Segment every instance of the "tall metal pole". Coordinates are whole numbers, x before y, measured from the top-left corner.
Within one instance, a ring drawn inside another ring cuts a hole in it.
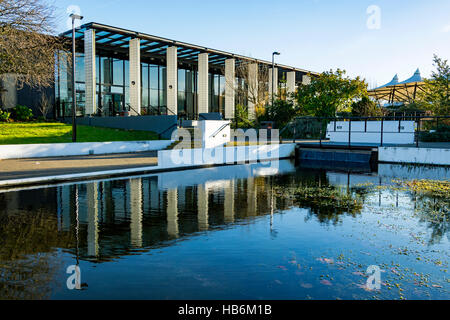
[[[77,105],[76,96],[76,85],[75,81],[76,65],[75,60],[76,62],[76,47],[75,24],[75,20],[82,20],[83,18],[82,16],[75,14],[71,14],[70,17],[72,20],[72,95],[72,132],[72,142],[76,142],[77,140],[77,135],[76,112]]]
[[[272,107],[274,104],[274,77],[275,79],[274,74],[275,71],[274,66],[274,58],[275,54],[273,52],[272,57],[272,85],[271,92],[272,90],[271,99]]]
[[[72,100],[72,142],[76,142],[77,140],[77,136],[76,115],[76,105],[77,107],[76,98],[75,75],[76,70],[75,61],[76,61],[75,57],[76,53],[75,34],[75,19],[72,15],[72,95],[73,93]]]

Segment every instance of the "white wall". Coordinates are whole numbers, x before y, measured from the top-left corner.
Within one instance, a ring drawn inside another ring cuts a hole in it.
[[[379,161],[382,162],[405,163],[423,164],[442,165],[450,165],[450,149],[440,149],[416,148],[394,147],[383,147],[379,149]]]
[[[162,140],[160,141],[111,142],[95,143],[78,143],[56,144],[13,145],[6,145],[0,146],[0,159],[11,159],[34,158],[54,157],[65,156],[73,156],[95,154],[106,154],[125,153],[164,150],[173,142],[169,140]]]
[[[400,124],[400,133],[399,130],[399,121],[384,121],[383,128],[383,143],[388,144],[413,144],[415,141],[415,121],[402,121]],[[367,132],[365,129],[365,121],[351,121],[351,143],[368,143],[381,144],[381,121],[367,121]],[[327,131],[327,138],[329,138],[331,142],[348,143],[349,137],[349,122],[340,121],[336,123],[336,131],[334,131],[335,123],[331,122],[328,126]]]
[[[210,120],[206,121],[200,121],[199,126],[202,133],[202,146],[205,148],[215,148],[226,144],[231,141],[231,132],[230,121],[213,121]],[[219,129],[226,125],[227,125],[222,131],[218,132]],[[215,133],[217,135],[214,137]]]
[[[266,160],[274,160],[292,157],[295,152],[295,144],[275,144],[273,145],[250,146],[232,147],[223,147],[204,149],[179,149],[158,151],[158,169],[164,169],[213,165],[243,163],[251,161]]]

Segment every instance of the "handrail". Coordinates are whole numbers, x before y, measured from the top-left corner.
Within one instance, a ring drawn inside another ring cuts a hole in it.
[[[175,124],[174,124],[169,127],[160,133],[158,134],[160,139],[161,139],[163,134],[164,134],[170,130],[175,127],[178,128],[178,123],[177,123]]]
[[[422,123],[429,121],[436,121],[436,127],[439,128],[439,120],[444,119],[450,119],[450,116],[434,116],[422,114],[418,115],[409,115],[381,116],[359,117],[346,116],[340,117],[296,117],[280,131],[280,135],[290,128],[294,127],[294,143],[296,140],[297,135],[296,130],[296,126],[301,120],[309,122],[317,121],[333,123],[334,121],[335,129],[329,132],[340,132],[349,134],[348,143],[349,148],[352,148],[352,133],[360,133],[371,132],[380,134],[380,144],[382,147],[385,143],[385,134],[389,133],[410,134],[415,133],[415,142],[417,147],[419,147],[420,136],[422,132]],[[414,131],[402,132],[402,128],[401,123],[405,121],[413,121],[417,123]],[[380,122],[381,122],[381,131],[368,131],[367,124],[374,120]],[[392,131],[385,131],[385,124],[387,121],[398,122],[398,130]],[[359,122],[357,121],[366,122],[365,128],[363,131],[359,130],[352,130],[352,122]],[[337,131],[336,126],[337,122],[343,122],[348,123],[348,130],[341,130]],[[322,145],[323,124],[320,129],[320,145]]]
[[[170,108],[166,106],[167,113],[169,113],[169,110],[171,114],[174,115],[178,116],[179,115],[170,109],[168,109]]]
[[[227,127],[231,125],[231,123],[228,123],[223,125],[212,135],[210,136],[213,138],[214,138],[222,131]]]
[[[401,115],[397,115],[399,116],[380,116],[358,117],[345,117],[347,116],[341,117],[297,117],[293,119],[291,123],[296,121],[299,120],[328,120],[337,121],[350,120],[354,121],[361,120],[380,120],[382,119],[387,120],[391,119],[395,121],[398,121],[398,119],[409,119],[413,120],[422,119],[450,119],[450,116],[437,116],[421,115],[407,116]]]
[[[142,115],[134,109],[131,105],[130,103],[125,104],[128,106],[128,111],[132,111],[131,110],[135,112],[137,115]]]

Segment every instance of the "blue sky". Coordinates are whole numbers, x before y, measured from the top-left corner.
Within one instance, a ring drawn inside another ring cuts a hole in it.
[[[412,75],[418,67],[426,77],[431,73],[433,53],[450,60],[450,1],[446,0],[284,0],[245,0],[199,1],[173,0],[167,1],[135,0],[56,0],[55,4],[58,9],[58,32],[67,30],[67,9],[71,6],[79,6],[85,22],[97,22],[232,52],[270,61],[273,50],[282,52],[277,62],[319,72],[339,68],[347,70],[351,76],[359,75],[365,78],[371,86],[383,84],[391,80],[396,72],[402,80]],[[371,4],[379,7],[381,16],[379,29],[369,29],[366,22],[374,16],[366,11]]]

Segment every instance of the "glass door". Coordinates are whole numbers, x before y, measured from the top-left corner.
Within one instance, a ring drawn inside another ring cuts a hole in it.
[[[123,105],[123,94],[113,93],[112,95],[111,93],[112,103],[115,117],[116,116],[123,116],[125,115],[125,111]]]

